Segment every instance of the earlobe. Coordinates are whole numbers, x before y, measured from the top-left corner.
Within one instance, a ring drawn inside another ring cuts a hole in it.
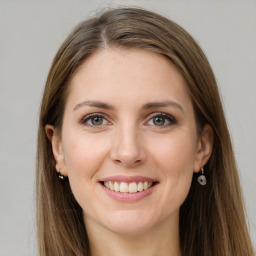
[[[194,172],[199,172],[203,166],[207,163],[212,153],[213,143],[213,131],[212,127],[208,124],[207,123],[204,127],[202,132],[198,141],[197,147],[197,151],[196,156],[194,167]]]
[[[67,176],[65,164],[65,160],[63,150],[62,144],[61,137],[59,134],[59,133],[56,128],[52,125],[47,124],[45,127],[45,131],[47,136],[50,141],[51,142],[53,155],[56,163],[56,164],[55,168],[58,173],[61,169],[61,174],[65,176]]]

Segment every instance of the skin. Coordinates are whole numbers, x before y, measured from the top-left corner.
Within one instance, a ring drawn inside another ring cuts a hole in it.
[[[56,162],[56,170],[68,176],[73,194],[83,210],[85,223],[87,230],[93,255],[180,255],[179,242],[179,210],[187,195],[191,184],[193,173],[200,171],[201,166],[205,165],[210,156],[212,148],[212,130],[207,124],[200,135],[197,134],[195,118],[191,100],[184,80],[173,64],[165,58],[155,53],[137,49],[123,50],[107,48],[99,51],[90,56],[82,65],[71,80],[64,113],[63,125],[61,134],[51,125],[46,125],[46,132],[52,143],[53,151]],[[98,181],[112,175],[135,176],[145,176],[153,179],[158,182],[152,193],[148,196],[138,201],[132,202],[119,202],[109,196]],[[96,122],[87,116],[95,113],[104,117]],[[92,101],[108,104],[112,107],[106,109],[103,105],[92,106]],[[144,105],[155,102],[160,103],[173,102],[166,106]]]

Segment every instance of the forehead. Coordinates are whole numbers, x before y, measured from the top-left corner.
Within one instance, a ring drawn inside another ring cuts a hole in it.
[[[159,54],[145,50],[139,49],[132,49],[124,50],[108,48],[99,51],[93,54],[85,60],[71,79],[68,98],[72,101],[87,100],[92,100],[109,101],[112,103],[121,103],[127,100],[142,104],[142,101],[166,101],[175,98],[174,100],[184,102],[186,101],[191,102],[186,84],[182,76],[174,65],[165,57]]]

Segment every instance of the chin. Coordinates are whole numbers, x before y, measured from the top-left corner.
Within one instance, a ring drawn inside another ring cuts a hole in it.
[[[129,224],[131,225],[112,225],[107,228],[114,233],[116,233],[122,235],[131,236],[135,236],[142,235],[148,232],[149,228],[149,226],[148,225],[144,226],[139,226],[139,227],[135,225]]]
[[[154,222],[150,217],[138,212],[136,213],[126,212],[122,212],[124,213],[119,213],[115,215],[111,218],[111,221],[107,221],[106,228],[113,232],[124,235],[141,235],[149,231],[152,227]]]

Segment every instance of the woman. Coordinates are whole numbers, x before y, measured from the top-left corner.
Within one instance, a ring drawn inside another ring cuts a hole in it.
[[[214,75],[208,62],[202,51],[190,35],[175,23],[154,13],[145,10],[133,8],[121,8],[107,11],[96,17],[83,22],[73,31],[60,48],[54,60],[48,76],[42,101],[38,137],[37,174],[37,219],[39,250],[40,255],[176,255],[193,256],[204,255],[215,256],[254,255],[253,249],[247,229],[236,165],[229,135]]]

